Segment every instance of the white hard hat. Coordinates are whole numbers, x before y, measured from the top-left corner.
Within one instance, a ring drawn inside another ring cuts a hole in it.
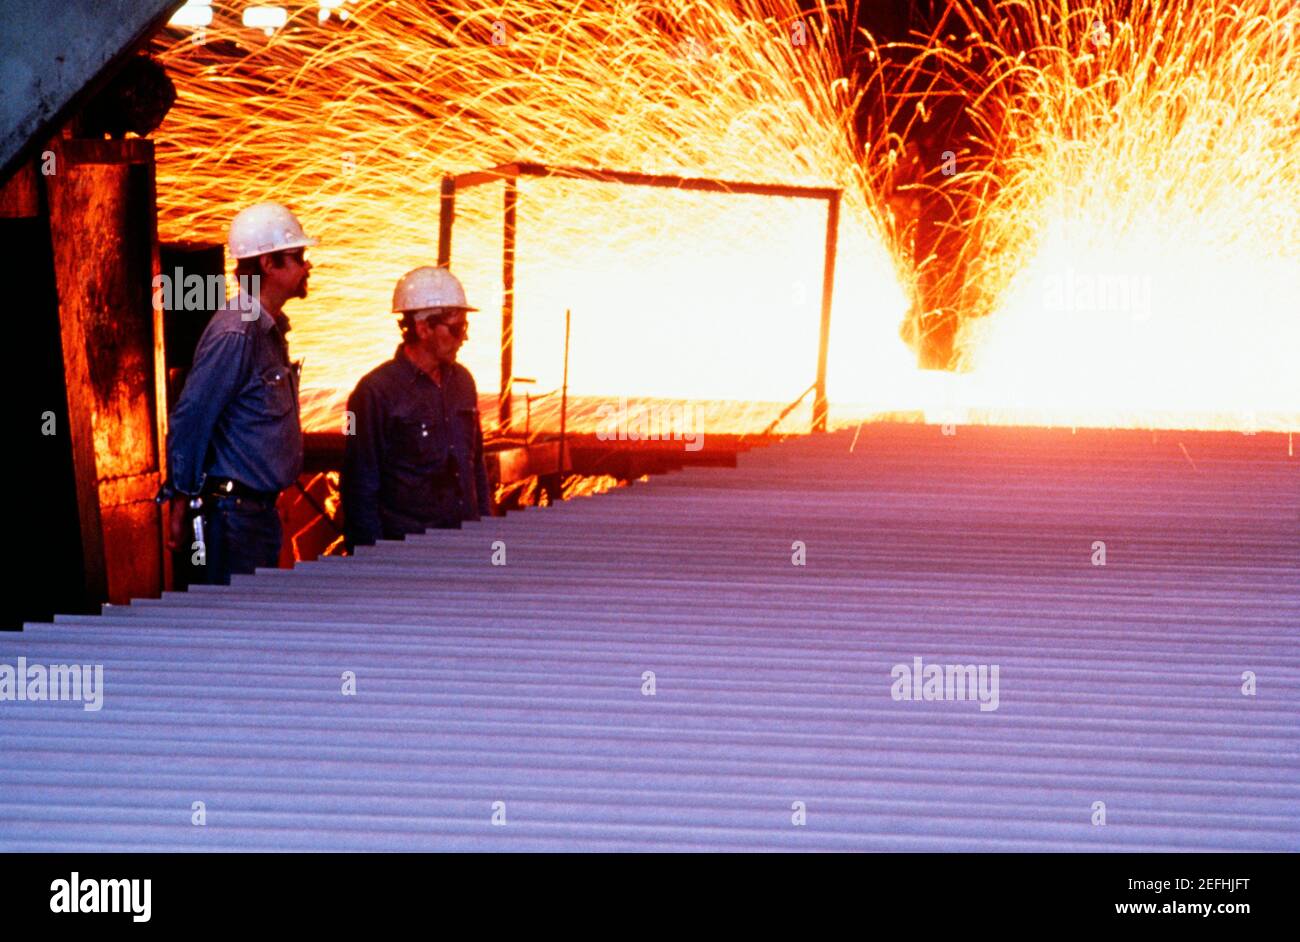
[[[318,240],[308,237],[294,214],[281,204],[273,202],[265,202],[250,206],[240,211],[232,220],[229,231],[228,245],[231,256],[235,259],[244,259],[269,253],[318,245]]]
[[[393,313],[411,312],[429,309],[448,308],[472,311],[479,309],[468,305],[461,282],[445,267],[421,266],[403,275],[397,283],[393,298]]]

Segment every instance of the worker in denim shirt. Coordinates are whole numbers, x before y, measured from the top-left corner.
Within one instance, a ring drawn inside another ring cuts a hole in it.
[[[431,528],[458,528],[462,522],[492,515],[492,502],[485,467],[475,381],[455,357],[467,337],[467,312],[476,310],[467,304],[461,283],[446,269],[424,266],[407,273],[398,283],[392,304],[404,337],[393,358],[361,378],[349,399],[345,460],[341,483],[346,543],[349,549],[381,539],[396,539]]]
[[[317,241],[306,236],[294,215],[280,204],[262,203],[241,211],[231,223],[229,244],[241,288],[214,313],[198,344],[189,376],[169,419],[168,452],[169,478],[158,497],[171,500],[168,547],[189,550],[210,584],[229,584],[230,575],[278,565],[283,533],[276,505],[279,492],[293,484],[303,469],[303,443],[299,417],[298,367],[289,360],[286,335],[291,325],[281,309],[290,298],[306,298],[311,265],[303,251]],[[185,531],[196,515],[198,522],[190,536]],[[186,514],[187,505],[198,513]]]

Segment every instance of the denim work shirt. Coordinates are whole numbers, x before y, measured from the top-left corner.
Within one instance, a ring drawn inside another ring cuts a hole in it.
[[[299,416],[297,367],[290,364],[285,336],[290,324],[284,316],[273,319],[255,299],[245,296],[230,299],[213,314],[198,343],[191,370],[169,420],[168,451],[170,490],[190,495],[201,494],[207,476],[230,478],[254,490],[277,493],[293,484],[303,469],[303,441]],[[245,311],[257,312],[256,319],[246,319]]]
[[[491,498],[486,472],[475,382],[467,369],[454,362],[441,369],[441,387],[413,363],[399,346],[394,357],[361,378],[346,405],[356,425],[347,436],[341,485],[347,545],[371,545],[378,539],[395,539],[432,528],[458,526],[460,522],[491,515]]]

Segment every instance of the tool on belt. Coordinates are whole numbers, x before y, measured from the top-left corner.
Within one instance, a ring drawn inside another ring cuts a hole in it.
[[[205,534],[204,511],[207,505],[207,498],[214,502],[223,497],[233,497],[260,502],[265,505],[274,505],[278,494],[254,490],[232,479],[210,478],[204,483],[208,485],[204,494],[190,499],[187,506],[193,511],[192,523],[195,542],[206,547]]]
[[[206,543],[204,537],[204,525],[202,513],[203,502],[201,497],[194,497],[189,502],[189,507],[195,512],[192,519],[195,541],[200,547],[206,548]]]

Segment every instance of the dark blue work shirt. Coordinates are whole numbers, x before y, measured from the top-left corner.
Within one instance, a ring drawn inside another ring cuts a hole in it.
[[[441,387],[411,361],[399,346],[395,356],[360,379],[346,406],[356,422],[346,437],[345,461],[341,481],[346,540],[349,546],[368,545],[379,539],[396,539],[432,528],[458,526],[460,522],[491,515],[491,496],[487,479],[475,382],[468,370],[456,362],[441,367]]]
[[[273,318],[254,300],[245,295],[231,298],[212,316],[196,348],[193,365],[169,420],[168,447],[169,479],[173,490],[190,495],[202,493],[206,476],[231,478],[254,490],[276,493],[290,486],[303,471],[303,442],[299,416],[297,368],[289,363],[286,338],[288,318]]]

